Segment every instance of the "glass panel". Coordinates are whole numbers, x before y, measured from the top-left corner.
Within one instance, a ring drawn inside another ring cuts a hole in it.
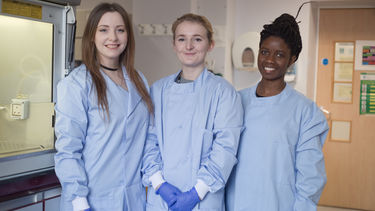
[[[354,43],[352,42],[336,42],[335,45],[335,61],[348,61],[352,62],[354,59]]]
[[[342,121],[332,120],[331,133],[331,140],[338,141],[343,141],[350,142],[351,126],[351,122],[349,121]]]
[[[0,28],[2,29],[0,35],[0,139],[0,157],[3,157],[37,151],[53,149],[54,135],[52,125],[53,106],[52,99],[52,80],[53,24],[0,15]]]
[[[334,83],[333,98],[333,102],[351,103],[352,101],[352,84],[350,83]]]
[[[335,63],[334,70],[334,81],[352,82],[353,68],[353,63]]]

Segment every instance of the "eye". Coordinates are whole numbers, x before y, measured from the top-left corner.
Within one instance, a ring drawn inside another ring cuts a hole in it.
[[[199,37],[198,37],[194,39],[194,41],[199,42],[201,42],[203,39]]]
[[[268,51],[264,49],[261,49],[260,52],[261,55],[268,55]]]
[[[97,31],[102,32],[106,32],[108,30],[104,28],[101,28]]]
[[[280,58],[284,58],[285,56],[286,55],[282,52],[279,52],[275,55]]]
[[[184,40],[186,39],[181,37],[176,40],[179,42],[181,42],[186,41]]]
[[[123,33],[126,31],[126,30],[122,28],[121,28],[116,31]]]

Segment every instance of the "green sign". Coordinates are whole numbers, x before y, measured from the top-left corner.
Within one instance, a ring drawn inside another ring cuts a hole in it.
[[[360,78],[361,82],[360,95],[360,114],[375,114],[375,73],[361,73]]]

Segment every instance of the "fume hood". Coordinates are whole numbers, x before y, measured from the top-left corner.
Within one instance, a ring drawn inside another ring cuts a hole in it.
[[[57,0],[42,1],[38,0],[0,0],[0,47],[0,170],[0,182],[53,169],[54,165],[53,157],[55,152],[54,145],[55,140],[54,133],[54,107],[56,88],[57,83],[72,69],[73,61],[75,23],[74,6],[79,6],[80,0],[61,1]]]

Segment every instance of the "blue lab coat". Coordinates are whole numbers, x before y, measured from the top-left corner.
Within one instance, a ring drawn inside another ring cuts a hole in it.
[[[213,74],[205,69],[195,81],[190,83],[176,83],[175,80],[179,72],[158,81],[151,87],[151,93],[155,106],[155,120],[150,123],[145,152],[143,181],[145,186],[149,186],[148,199],[146,209],[154,211],[163,210],[168,210],[167,205],[160,196],[156,194],[150,183],[149,179],[155,172],[160,171],[166,181],[183,191],[189,190],[196,184],[198,178],[209,186],[209,192],[201,202],[193,210],[203,210],[220,211],[224,210],[224,188],[233,166],[237,163],[236,155],[240,133],[242,129],[243,119],[243,111],[240,96],[230,84],[222,78]]]
[[[227,211],[316,211],[317,204],[326,181],[324,161],[322,149],[328,130],[327,120],[316,104],[287,85],[281,93],[275,96],[267,97],[256,97],[256,86],[240,91],[245,113],[244,122],[245,129],[241,136],[238,154],[238,162],[228,182],[226,197]]]
[[[123,71],[128,91],[117,85],[108,76],[102,73],[107,85],[107,95],[110,118],[102,119],[107,113],[98,107],[96,92],[92,84],[92,79],[85,66],[81,65],[59,83],[57,89],[56,120],[55,128],[57,139],[56,146],[55,165],[56,173],[62,186],[61,210],[72,211],[72,200],[76,197],[87,197],[89,205],[93,211],[113,210],[120,211],[141,211],[145,209],[145,192],[141,180],[141,170],[142,156],[148,127],[149,115],[147,108],[137,91],[135,85],[131,83],[124,66]],[[143,75],[139,73],[143,79],[147,88],[147,83]]]

